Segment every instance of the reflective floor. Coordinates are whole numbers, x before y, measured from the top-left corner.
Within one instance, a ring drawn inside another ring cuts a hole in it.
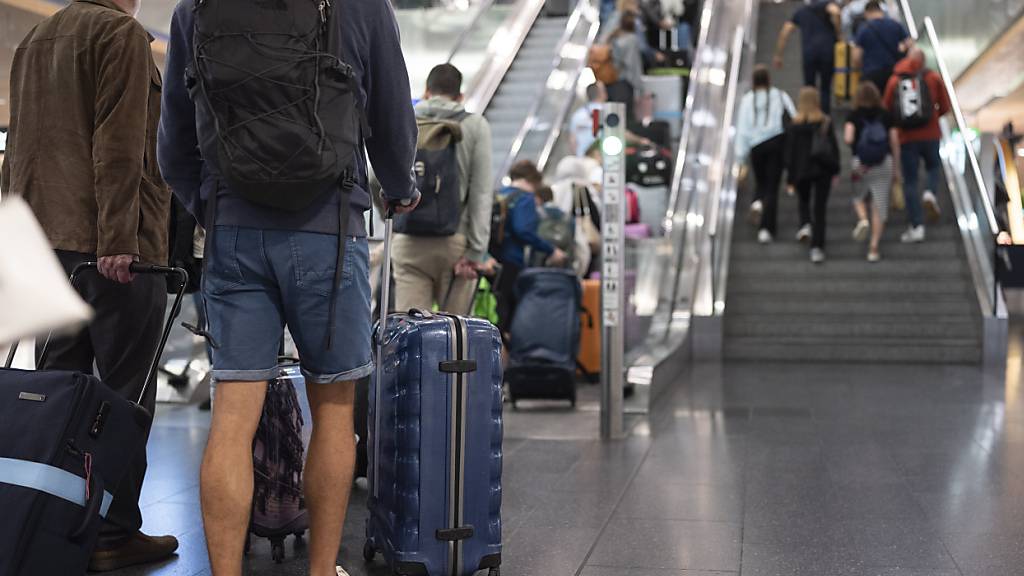
[[[1021,349],[1014,347],[1005,378],[968,367],[792,365],[743,364],[699,367],[684,376],[648,420],[637,423],[630,439],[605,445],[595,439],[594,389],[586,389],[589,409],[574,413],[550,406],[508,413],[504,485],[505,575],[626,576],[741,574],[745,576],[1003,576],[1021,573],[1024,559],[1024,411],[1021,399]],[[145,530],[174,533],[183,541],[179,557],[163,565],[119,572],[114,575],[208,575],[198,506],[197,471],[208,419],[190,406],[164,407],[150,441],[151,469],[144,493]],[[366,566],[361,558],[364,494],[355,492],[340,560],[353,576],[388,574],[382,563]],[[257,541],[248,561],[250,575],[304,574],[303,551],[290,548],[284,565],[273,564],[267,542]]]

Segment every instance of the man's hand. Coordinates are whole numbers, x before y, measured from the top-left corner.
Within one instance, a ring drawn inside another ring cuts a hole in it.
[[[128,284],[134,280],[135,274],[131,272],[130,268],[133,263],[138,261],[138,257],[130,254],[120,254],[100,257],[98,260],[98,269],[101,275],[110,280],[116,282],[123,284]]]
[[[421,193],[417,190],[414,195],[409,201],[401,201],[389,200],[388,204],[393,214],[397,215],[400,214],[404,214],[412,212],[418,205],[421,199]]]
[[[567,258],[567,254],[559,248],[555,248],[554,252],[550,255],[546,262],[548,266],[556,267],[563,266],[566,262]]]
[[[474,262],[465,257],[461,257],[456,263],[454,267],[454,273],[457,277],[468,280],[475,280],[477,277],[477,267]]]
[[[773,58],[773,64],[776,69],[782,69],[784,61],[783,56],[777,53]]]
[[[1006,231],[1000,231],[997,237],[997,243],[1000,245],[1012,245],[1013,243],[1011,235]]]

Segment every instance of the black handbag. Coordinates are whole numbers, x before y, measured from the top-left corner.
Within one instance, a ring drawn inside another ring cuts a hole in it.
[[[827,119],[822,122],[821,128],[813,132],[810,158],[817,166],[830,173],[835,174],[839,172],[840,164],[839,155],[833,140],[830,136],[828,131],[831,129],[831,122]]]

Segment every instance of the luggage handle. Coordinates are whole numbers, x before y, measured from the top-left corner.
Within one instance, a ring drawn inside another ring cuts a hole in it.
[[[147,391],[150,386],[155,379],[161,357],[167,342],[174,321],[180,313],[183,298],[188,279],[188,273],[182,268],[136,263],[132,263],[130,267],[130,272],[138,274],[147,274],[176,275],[180,280],[170,315],[165,322],[158,347],[150,364],[144,384],[135,403],[141,405]],[[69,282],[74,289],[77,280],[81,273],[88,270],[98,271],[98,262],[91,261],[78,264],[73,270],[69,278]],[[41,365],[46,360],[50,342],[52,338],[52,331],[47,337],[40,353],[37,365]],[[19,342],[14,342],[11,347],[4,368],[11,368],[18,348]]]

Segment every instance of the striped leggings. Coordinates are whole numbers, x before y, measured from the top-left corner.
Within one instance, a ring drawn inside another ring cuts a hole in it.
[[[873,209],[879,216],[882,222],[886,222],[888,218],[894,168],[892,156],[887,156],[881,164],[866,168],[859,184],[855,185],[855,199],[862,199],[866,202],[871,202]],[[853,170],[858,170],[862,166],[858,158],[853,157]]]

